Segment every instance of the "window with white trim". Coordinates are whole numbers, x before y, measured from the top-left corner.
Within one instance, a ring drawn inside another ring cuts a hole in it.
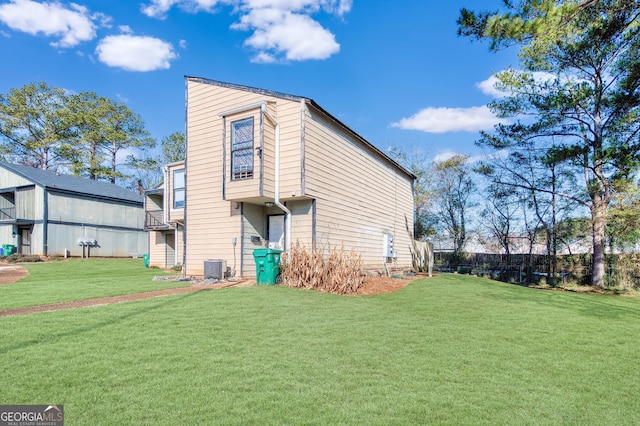
[[[184,208],[185,204],[185,187],[184,168],[179,170],[175,170],[173,174],[173,208],[177,209]]]
[[[254,119],[252,117],[231,123],[231,180],[240,180],[253,178],[254,168],[253,148],[254,142]]]

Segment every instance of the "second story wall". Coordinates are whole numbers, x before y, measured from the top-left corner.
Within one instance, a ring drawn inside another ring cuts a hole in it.
[[[42,188],[34,185],[26,187],[18,188],[15,192],[16,215],[17,219],[32,220],[42,219],[44,210],[43,202],[44,198],[44,192]]]
[[[268,116],[276,120],[280,128],[280,189],[281,193],[301,195],[301,171],[302,167],[301,150],[302,141],[301,120],[301,104],[298,100],[279,97],[266,91],[192,78],[187,78],[188,105],[187,112],[188,131],[187,154],[189,192],[193,184],[199,188],[204,184],[210,186],[214,182],[223,198],[230,201],[244,201],[256,197],[273,198],[275,181],[275,125]],[[244,162],[252,165],[251,175],[242,175],[242,169],[236,167]],[[265,102],[268,115],[261,111],[260,102]],[[234,165],[234,155],[237,161]]]
[[[48,221],[55,223],[98,225],[137,229],[143,229],[144,225],[144,212],[142,206],[131,206],[105,200],[100,200],[49,192],[48,195]]]

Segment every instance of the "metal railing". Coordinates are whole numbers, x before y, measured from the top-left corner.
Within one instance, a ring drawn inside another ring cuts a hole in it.
[[[164,221],[164,210],[154,210],[152,211],[147,211],[145,217],[145,229],[153,229],[166,228],[169,226]]]

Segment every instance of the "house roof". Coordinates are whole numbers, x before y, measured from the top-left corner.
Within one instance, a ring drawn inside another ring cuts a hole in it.
[[[314,108],[319,111],[337,125],[344,129],[367,148],[374,153],[407,175],[412,179],[416,179],[416,176],[408,170],[353,130],[336,118],[323,108],[311,98],[258,88],[225,82],[198,77],[186,76],[185,78],[191,81],[250,92],[283,99],[295,101],[303,101]]]
[[[114,184],[67,175],[59,174],[55,172],[44,170],[22,165],[0,162],[1,167],[22,177],[30,181],[39,186],[56,191],[88,196],[105,199],[130,202],[142,205],[143,201],[143,197],[136,193]]]

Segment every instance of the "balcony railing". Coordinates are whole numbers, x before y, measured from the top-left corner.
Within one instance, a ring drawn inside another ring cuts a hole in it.
[[[0,221],[15,220],[16,218],[16,211],[15,207],[10,207],[8,208],[0,208]]]
[[[164,222],[164,210],[154,210],[152,211],[147,211],[145,217],[145,229],[167,229],[171,227],[168,224]]]

